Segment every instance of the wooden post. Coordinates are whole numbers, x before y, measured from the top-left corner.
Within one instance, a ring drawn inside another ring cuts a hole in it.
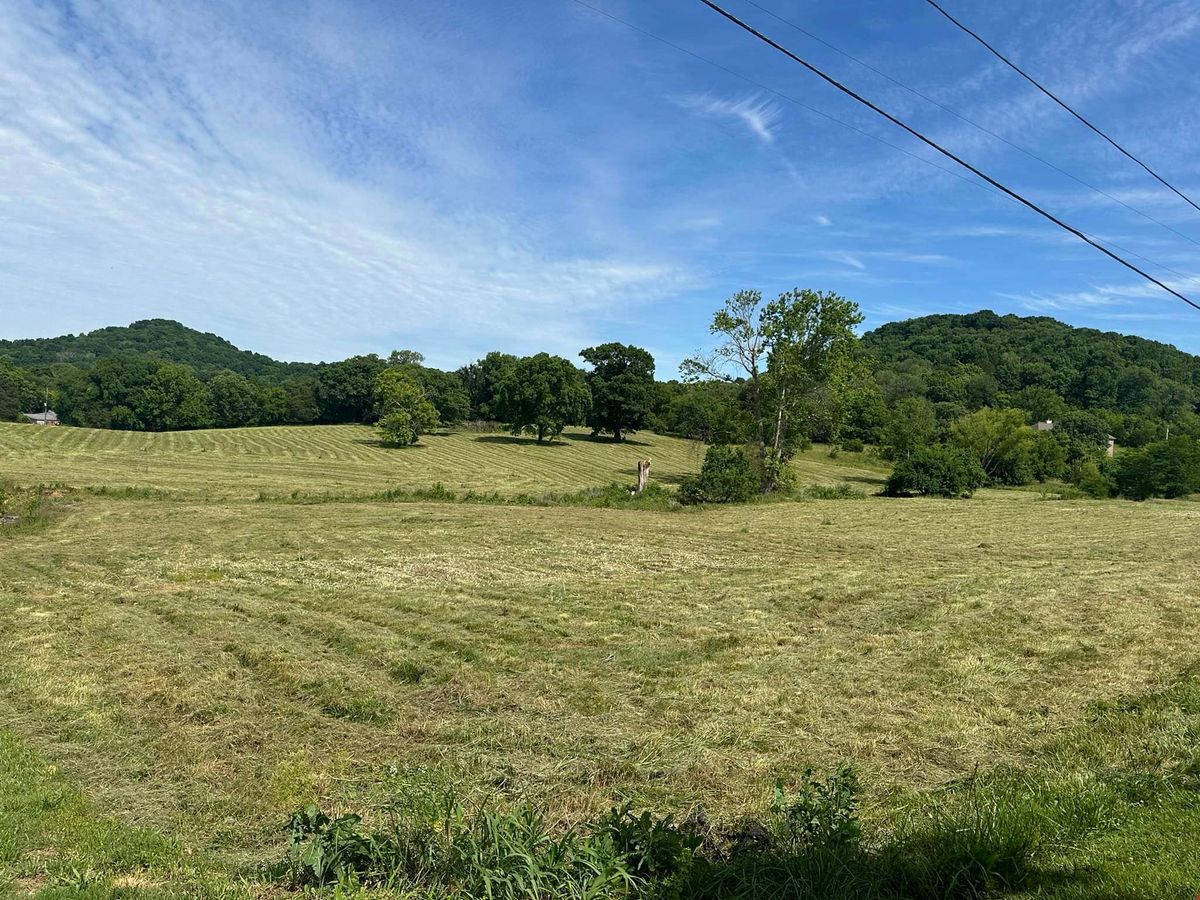
[[[651,461],[650,459],[638,460],[637,473],[637,483],[636,492],[639,493],[643,491],[648,483]]]

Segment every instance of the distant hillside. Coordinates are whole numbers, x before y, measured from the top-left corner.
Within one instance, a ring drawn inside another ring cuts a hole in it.
[[[966,402],[969,407],[991,402],[995,394],[1045,389],[1054,392],[1072,407],[1169,418],[1194,411],[1200,399],[1200,358],[1163,343],[1138,337],[1071,326],[1047,317],[1001,316],[987,310],[965,315],[934,315],[887,324],[865,335],[862,342],[884,371],[883,383],[891,393],[922,393],[934,402]]]
[[[313,370],[314,366],[304,363],[283,363],[264,355],[240,349],[217,335],[198,331],[171,320],[149,319],[122,326],[107,327],[84,334],[38,339],[0,340],[0,357],[7,357],[18,367],[33,369],[64,363],[87,369],[101,358],[134,354],[152,356],[168,362],[186,363],[196,369],[202,378],[226,368],[246,376],[257,376],[271,379]]]

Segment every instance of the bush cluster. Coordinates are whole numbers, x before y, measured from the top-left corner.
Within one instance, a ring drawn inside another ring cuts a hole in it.
[[[899,496],[912,494],[959,498],[971,496],[975,490],[986,483],[987,476],[975,458],[967,451],[945,446],[934,446],[921,449],[897,463],[884,488],[884,493],[889,496]]]
[[[681,502],[688,504],[746,502],[759,492],[762,477],[746,450],[742,447],[714,445],[708,448],[699,474],[686,479],[680,486],[679,494]]]

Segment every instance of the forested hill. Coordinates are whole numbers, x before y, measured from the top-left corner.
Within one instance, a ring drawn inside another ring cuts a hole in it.
[[[218,335],[197,331],[172,320],[150,319],[135,322],[128,326],[107,327],[83,334],[40,339],[0,340],[0,357],[6,357],[17,367],[33,369],[66,363],[87,370],[99,359],[118,356],[143,355],[157,358],[167,362],[188,364],[204,378],[225,369],[249,377],[273,379],[313,371],[312,364],[280,362],[264,355],[240,349]]]
[[[1028,409],[1035,403],[1049,417],[1055,405],[1049,391],[1071,408],[1108,411],[1169,420],[1192,412],[1200,398],[1200,358],[1169,345],[1134,336],[1073,327],[1048,317],[1001,316],[987,310],[965,315],[933,315],[884,325],[864,336],[863,345],[879,364],[877,374],[886,395],[921,394],[933,402],[963,402],[969,407],[992,405],[1001,393],[1016,401],[1023,391],[1030,403],[1018,404]]]

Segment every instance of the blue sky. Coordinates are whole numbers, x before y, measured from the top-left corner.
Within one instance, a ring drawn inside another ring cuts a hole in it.
[[[927,159],[931,152],[738,31],[694,0],[587,0],[591,4],[742,75],[738,77],[567,0],[153,2],[124,0],[59,3],[6,0],[0,7],[0,336],[49,336],[151,317],[171,317],[279,358],[317,360],[400,347],[420,348],[434,364],[453,366],[491,350],[575,352],[602,339],[639,343],[656,353],[661,378],[704,342],[711,311],[736,289],[755,287],[769,295],[797,286],[839,291],[861,303],[870,326],[915,315],[991,308],[1143,335],[1200,353],[1200,315],[1011,202],[855,131],[860,130]],[[946,0],[949,7],[1192,195],[1200,195],[1200,5],[1166,0]],[[1200,216],[1046,100],[919,0],[757,0],[773,11],[1160,221],[1200,241]],[[1185,293],[1200,295],[1200,247],[1115,204],[844,58],[741,0],[727,0],[736,12],[1089,233],[1154,261],[1142,264]]]

